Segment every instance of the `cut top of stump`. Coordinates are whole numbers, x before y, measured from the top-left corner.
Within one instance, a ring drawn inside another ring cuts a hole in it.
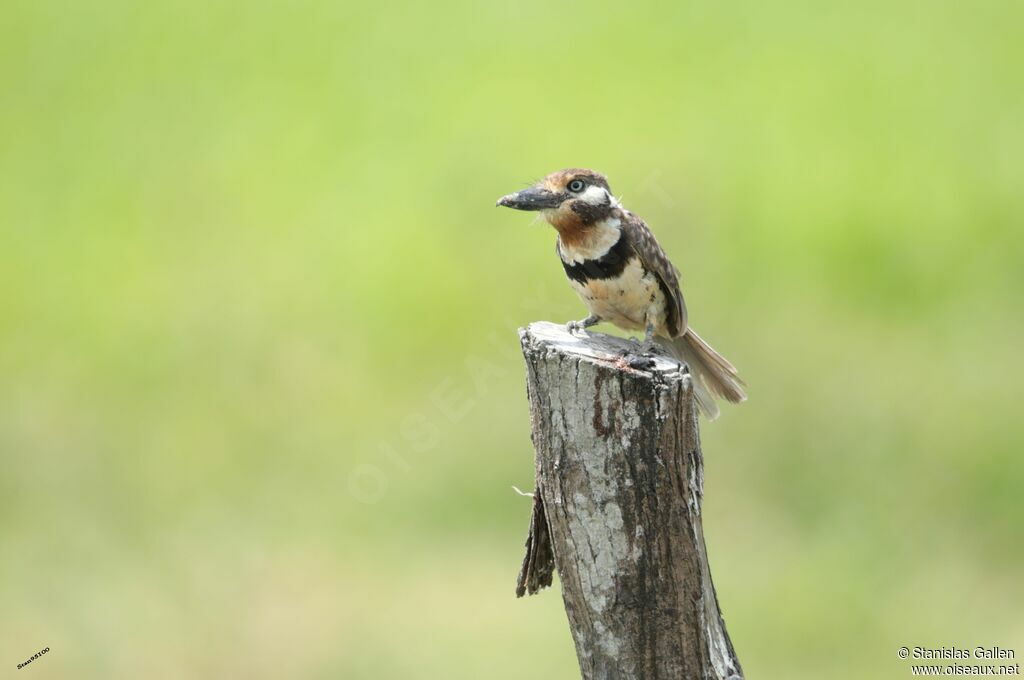
[[[541,352],[551,352],[576,357],[596,365],[610,366],[639,374],[647,374],[656,379],[667,382],[680,379],[689,372],[687,366],[659,352],[656,347],[653,354],[643,356],[644,362],[635,361],[641,357],[639,345],[634,341],[602,333],[586,331],[569,332],[564,324],[541,321],[530,324],[519,332],[524,349]]]

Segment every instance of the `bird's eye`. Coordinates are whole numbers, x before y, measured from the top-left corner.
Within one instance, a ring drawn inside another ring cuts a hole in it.
[[[582,192],[585,186],[585,184],[582,180],[578,179],[573,179],[568,185],[568,190],[572,192],[577,193]]]

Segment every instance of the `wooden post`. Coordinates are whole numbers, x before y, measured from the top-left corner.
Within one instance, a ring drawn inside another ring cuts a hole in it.
[[[572,335],[561,325],[538,322],[519,332],[527,368],[533,442],[536,452],[536,486],[526,555],[516,594],[533,593],[551,583],[552,569],[557,568],[583,680],[742,680],[742,671],[720,613],[706,554],[701,515],[703,468],[697,413],[686,367],[667,357],[655,357],[639,367],[622,357],[632,347],[628,341],[598,333]]]

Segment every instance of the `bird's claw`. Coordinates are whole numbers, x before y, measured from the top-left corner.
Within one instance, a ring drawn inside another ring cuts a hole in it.
[[[593,315],[591,315],[581,320],[573,320],[566,323],[566,330],[571,334],[575,334],[581,331],[586,331],[589,327],[594,325],[599,322],[599,318]]]
[[[655,342],[649,339],[641,340],[632,335],[628,339],[631,344],[632,344],[634,349],[640,354],[646,356],[650,356],[654,354]]]

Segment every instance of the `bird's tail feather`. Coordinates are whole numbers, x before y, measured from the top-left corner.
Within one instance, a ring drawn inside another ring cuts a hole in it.
[[[710,421],[718,418],[719,410],[714,398],[722,398],[733,403],[743,402],[747,397],[743,388],[744,382],[739,377],[736,368],[690,328],[684,335],[671,339],[658,338],[658,343],[678,359],[687,364],[693,377],[694,394],[699,408]]]

